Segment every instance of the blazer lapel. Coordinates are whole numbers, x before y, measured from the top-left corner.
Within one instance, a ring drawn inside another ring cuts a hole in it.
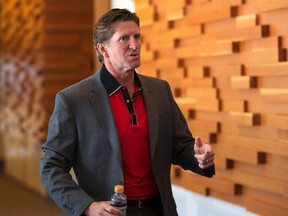
[[[144,78],[141,76],[139,76],[141,82],[143,87],[143,93],[146,109],[148,120],[149,132],[150,140],[149,138],[150,144],[150,151],[151,159],[153,159],[155,153],[158,136],[158,112],[157,101],[155,101],[153,93],[153,86],[150,85],[150,83],[146,82],[145,78]]]
[[[98,71],[91,79],[90,85],[91,95],[90,100],[97,117],[107,135],[107,137],[112,147],[114,152],[118,155],[119,163],[122,164],[121,150],[120,146],[120,142],[116,125],[113,115],[108,96],[106,91],[100,80]],[[158,112],[157,101],[155,101],[153,93],[153,86],[151,86],[149,82],[146,82],[146,79],[141,76],[139,76],[141,82],[143,86],[143,95],[145,103],[147,114],[149,130],[150,152],[151,159],[153,158],[155,153],[158,136]]]
[[[100,80],[100,77],[98,72],[92,77],[91,82],[90,88],[92,95],[91,93],[90,99],[92,106],[99,121],[103,127],[107,135],[107,137],[111,145],[113,150],[118,157],[119,158],[119,162],[122,167],[122,161],[120,143],[117,129],[116,125],[110,105],[109,99],[106,91]]]

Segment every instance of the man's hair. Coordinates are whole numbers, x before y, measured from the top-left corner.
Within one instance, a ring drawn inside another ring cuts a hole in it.
[[[120,9],[116,8],[109,11],[102,16],[98,21],[94,27],[93,34],[93,38],[94,46],[96,49],[98,60],[102,63],[104,63],[103,58],[103,57],[99,52],[97,49],[97,44],[109,41],[115,32],[114,24],[118,22],[134,21],[137,25],[139,28],[140,24],[140,21],[138,16],[134,13],[133,13],[126,9]]]

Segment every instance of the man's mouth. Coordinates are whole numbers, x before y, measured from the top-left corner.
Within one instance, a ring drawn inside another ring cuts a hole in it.
[[[140,55],[138,54],[130,54],[127,56],[134,58],[139,58]]]

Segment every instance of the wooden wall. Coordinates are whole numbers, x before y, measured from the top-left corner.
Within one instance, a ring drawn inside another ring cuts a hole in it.
[[[44,90],[44,101],[45,107],[50,115],[54,105],[54,100],[56,92],[90,75],[94,72],[93,42],[92,38],[93,22],[93,13],[92,0],[86,1],[84,5],[82,0],[70,0],[68,5],[66,0],[45,0],[45,5],[43,13],[45,16],[43,28],[44,36],[44,41],[41,50],[41,54],[44,60],[41,76],[45,80],[43,83],[42,90]],[[45,132],[47,127],[48,121],[45,124]]]
[[[68,4],[66,0],[36,0],[32,1],[20,0],[1,1],[1,57],[1,80],[0,84],[1,96],[1,131],[4,147],[5,172],[34,190],[44,193],[39,177],[39,164],[42,153],[41,144],[46,140],[47,126],[54,104],[55,95],[57,91],[93,73],[94,69],[94,54],[92,37],[93,19],[93,0],[86,1],[76,0],[69,0]]]
[[[32,188],[40,188],[39,181],[35,181],[37,175],[39,180],[39,167],[36,173],[39,162],[39,158],[36,165],[36,158],[39,157],[39,148],[37,146],[39,140],[43,138],[43,126],[39,126],[45,121],[45,111],[42,102],[42,93],[40,90],[42,83],[40,75],[42,58],[38,54],[43,38],[41,31],[43,20],[42,12],[44,4],[42,0],[37,0],[32,2],[12,0],[1,2],[1,61],[1,134],[3,138],[5,166],[5,172],[31,187]]]
[[[288,36],[287,32],[288,0],[233,0],[229,1],[221,0],[135,0],[137,13],[141,17],[143,40],[141,73],[159,77],[169,81],[179,104],[187,119],[193,134],[212,144],[216,152],[217,176],[212,179],[206,179],[174,167],[171,174],[173,182],[198,193],[223,199],[246,207],[251,211],[264,215],[288,215],[288,209],[288,125],[288,67],[287,56]],[[1,35],[1,78],[0,83],[1,99],[1,129],[5,150],[5,172],[37,191],[43,191],[39,178],[39,161],[41,154],[40,147],[46,136],[46,128],[54,102],[54,96],[57,91],[92,73],[94,62],[91,37],[92,20],[91,1],[70,0],[68,5],[65,0],[9,0],[1,3],[0,25]]]
[[[288,0],[233,0],[229,1],[223,0],[135,0],[137,14],[141,17],[142,40],[142,65],[138,72],[162,78],[169,81],[177,101],[188,121],[189,126],[194,136],[200,136],[204,141],[212,144],[216,152],[216,177],[212,179],[207,179],[174,167],[171,175],[174,183],[201,194],[218,198],[244,206],[250,211],[263,215],[288,215],[288,78],[287,48],[288,44]]]

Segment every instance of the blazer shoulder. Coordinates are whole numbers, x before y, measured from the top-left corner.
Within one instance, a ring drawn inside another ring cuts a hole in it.
[[[155,77],[148,76],[146,75],[138,74],[138,76],[142,84],[143,85],[147,85],[145,84],[152,85],[159,85],[157,86],[161,85],[160,86],[164,85],[166,86],[168,85],[169,87],[169,83],[165,80]]]
[[[86,92],[90,92],[94,90],[95,90],[96,86],[99,86],[100,79],[97,77],[99,77],[98,73],[96,73],[82,80],[67,87],[61,90],[60,93],[62,93],[66,95],[75,95],[82,94]]]

